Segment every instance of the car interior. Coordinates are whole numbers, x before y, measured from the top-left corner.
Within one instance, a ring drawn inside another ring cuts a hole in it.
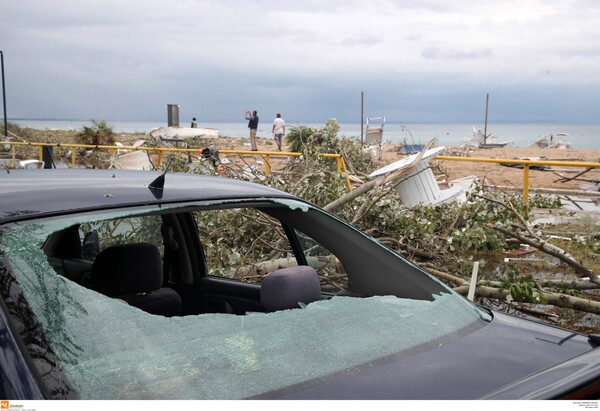
[[[100,245],[100,237],[97,231],[82,232],[82,225],[77,224],[50,235],[44,245],[43,250],[50,264],[57,273],[81,285],[150,313],[167,317],[208,313],[244,314],[248,312],[265,312],[295,308],[323,298],[319,277],[315,269],[306,265],[300,265],[276,269],[254,282],[208,275],[204,252],[197,233],[189,228],[194,226],[189,213],[161,214],[160,235],[162,244],[153,244],[149,242],[118,243],[104,247]]]
[[[270,204],[248,205],[241,207],[214,206],[210,209],[190,209],[137,216],[73,225],[50,235],[42,248],[50,264],[57,273],[81,285],[151,313],[168,317],[212,313],[243,314],[294,308],[337,295],[359,297],[390,294],[413,299],[432,300],[433,293],[446,292],[442,285],[423,274],[420,270],[364,235],[357,235],[350,226],[340,223],[321,212],[307,212]],[[249,230],[240,232],[240,226]],[[327,244],[320,245],[315,239]]]

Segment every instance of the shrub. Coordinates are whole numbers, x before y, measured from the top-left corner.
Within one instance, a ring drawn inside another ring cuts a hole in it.
[[[90,127],[84,125],[81,130],[77,134],[77,141],[82,144],[95,145],[113,145],[115,142],[115,134],[112,127],[104,120],[92,120],[92,126]]]

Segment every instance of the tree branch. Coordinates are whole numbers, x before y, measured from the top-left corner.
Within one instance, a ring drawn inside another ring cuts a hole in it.
[[[512,232],[502,227],[497,226],[493,224],[489,224],[486,226],[497,231],[498,231],[507,236],[515,238],[521,242],[532,246],[548,254],[557,258],[584,276],[589,277],[591,281],[600,284],[600,280],[587,268],[570,257],[562,250],[562,252],[556,250],[556,247],[550,246],[544,241],[538,242],[522,236],[521,234]]]
[[[600,314],[600,302],[590,300],[563,294],[546,292],[541,292],[545,297],[550,305],[596,314]],[[476,295],[480,297],[495,298],[493,299],[505,300],[510,291],[487,286],[478,285],[476,288]],[[468,292],[469,286],[467,285],[454,288],[454,291],[465,296]]]

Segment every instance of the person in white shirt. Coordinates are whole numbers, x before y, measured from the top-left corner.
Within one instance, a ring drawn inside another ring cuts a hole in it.
[[[275,141],[278,147],[278,151],[282,151],[282,141],[283,137],[285,134],[285,123],[283,119],[281,118],[281,114],[277,112],[276,118],[274,121],[272,128],[272,133],[273,131]]]

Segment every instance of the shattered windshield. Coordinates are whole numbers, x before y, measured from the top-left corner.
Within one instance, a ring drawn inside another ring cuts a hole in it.
[[[80,215],[13,224],[4,228],[0,236],[1,257],[18,282],[44,330],[47,340],[59,358],[63,369],[83,399],[233,399],[246,398],[318,379],[375,361],[430,342],[445,338],[466,327],[479,323],[484,315],[463,300],[450,293],[435,295],[432,301],[382,296],[366,298],[336,297],[312,303],[303,308],[268,313],[228,314],[202,314],[168,318],[150,314],[89,289],[56,273],[41,248],[50,234],[72,225],[165,211],[164,206],[109,213]]]

